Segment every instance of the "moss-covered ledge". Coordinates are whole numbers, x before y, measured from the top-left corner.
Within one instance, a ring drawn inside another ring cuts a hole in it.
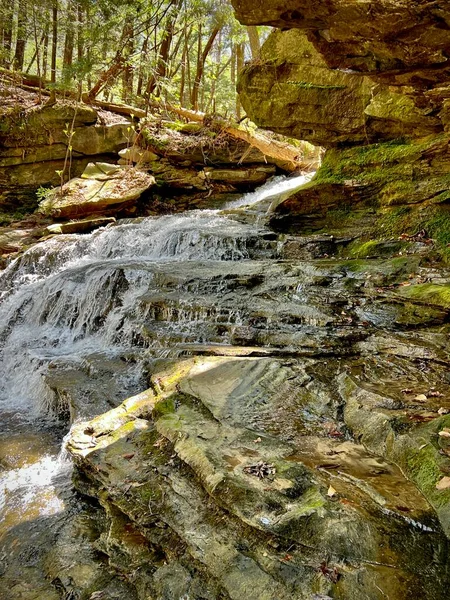
[[[292,231],[349,228],[365,236],[365,241],[374,240],[408,238],[422,232],[421,238],[433,241],[438,252],[447,261],[449,257],[450,229],[450,165],[449,136],[442,134],[415,140],[399,139],[380,143],[329,149],[326,153],[322,165],[314,178],[306,185],[288,198],[278,204],[274,204],[270,222],[275,229]]]

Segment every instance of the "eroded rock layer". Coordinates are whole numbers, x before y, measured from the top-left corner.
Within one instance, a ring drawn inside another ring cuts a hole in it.
[[[261,60],[246,66],[240,78],[239,89],[243,104],[250,118],[263,127],[308,140],[334,150],[326,155],[323,167],[308,188],[277,208],[274,221],[279,228],[298,229],[306,224],[317,230],[322,227],[324,215],[337,208],[345,213],[355,209],[370,228],[369,237],[418,232],[421,228],[440,242],[443,254],[450,238],[447,196],[449,187],[448,130],[450,33],[449,26],[449,6],[445,3],[383,1],[379,2],[320,1],[314,3],[301,1],[253,3],[235,0],[234,5],[239,19],[247,25],[270,24],[283,29],[271,34],[263,47]],[[389,223],[381,232],[377,223],[380,213]]]

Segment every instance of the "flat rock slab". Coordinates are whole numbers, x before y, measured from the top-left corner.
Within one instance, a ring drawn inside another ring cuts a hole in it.
[[[201,578],[206,585],[213,582],[231,598],[265,599],[312,598],[314,592],[358,600],[362,580],[366,598],[380,598],[387,589],[392,600],[402,600],[413,590],[422,598],[441,598],[436,592],[441,584],[429,567],[434,558],[444,574],[445,538],[427,502],[394,464],[373,455],[358,443],[324,434],[324,425],[337,419],[331,396],[320,381],[310,377],[315,361],[286,361],[270,358],[191,358],[162,364],[151,376],[152,388],[125,401],[121,406],[73,428],[68,448],[78,467],[75,481],[80,491],[98,497],[112,517],[113,531],[118,521],[114,516],[118,509],[124,529],[136,528],[145,538],[148,552],[156,546],[180,548],[178,557],[167,557],[165,565],[175,570],[197,558],[202,566]],[[291,430],[294,417],[307,425],[313,413],[322,431],[292,435],[290,441],[283,440],[285,430]],[[142,554],[142,561],[152,561],[156,580],[159,566],[149,555]],[[106,554],[113,555],[115,542],[110,538]],[[192,577],[200,575],[193,566]]]
[[[114,217],[103,217],[105,218],[89,219],[64,223],[57,223],[47,226],[44,231],[44,235],[64,234],[81,233],[88,233],[98,228],[106,226],[117,221]]]
[[[147,190],[155,183],[154,177],[146,173],[133,169],[128,169],[103,163],[89,165],[81,178],[74,178],[61,188],[56,188],[50,192],[47,198],[40,203],[39,211],[47,215],[58,218],[69,219],[91,214],[116,211],[131,205]]]
[[[235,169],[205,169],[205,175],[207,179],[214,182],[218,182],[236,185],[246,185],[251,184],[255,185],[264,183],[270,176],[274,175],[276,170],[274,166],[259,166],[255,168]]]

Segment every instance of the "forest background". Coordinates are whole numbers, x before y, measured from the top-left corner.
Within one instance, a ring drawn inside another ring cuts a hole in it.
[[[247,60],[258,60],[261,42],[268,33],[269,27],[244,27],[236,22],[229,0],[3,0],[0,10],[0,67],[5,70],[26,73],[34,83],[46,82],[46,88],[108,102],[120,101],[146,110],[157,103],[168,103],[208,113],[218,113],[226,117],[241,119],[241,109],[236,92],[236,76]]]

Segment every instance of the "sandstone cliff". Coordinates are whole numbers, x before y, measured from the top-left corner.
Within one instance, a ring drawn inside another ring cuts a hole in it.
[[[309,2],[302,0],[256,3],[233,0],[238,19],[247,25],[266,24],[282,29],[271,34],[263,49],[261,61],[246,66],[240,80],[239,88],[243,104],[250,117],[261,126],[304,139],[331,149],[326,155],[322,169],[309,187],[277,208],[272,222],[277,227],[297,230],[301,227],[321,228],[329,211],[342,211],[339,220],[342,226],[355,211],[372,223],[379,222],[372,235],[411,233],[423,229],[436,240],[444,256],[450,237],[448,209],[449,169],[449,86],[450,20],[449,3],[397,1],[367,2],[351,2],[344,0]],[[385,229],[380,230],[380,215]]]

